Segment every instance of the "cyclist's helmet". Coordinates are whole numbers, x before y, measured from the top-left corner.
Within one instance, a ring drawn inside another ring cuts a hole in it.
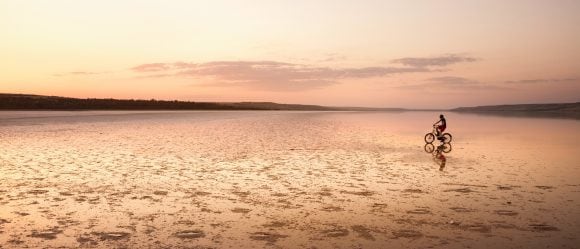
[[[443,118],[445,116],[442,114],[440,114],[440,118]]]

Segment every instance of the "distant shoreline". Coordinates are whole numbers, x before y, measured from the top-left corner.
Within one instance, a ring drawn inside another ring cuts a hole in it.
[[[282,104],[270,102],[205,102],[158,100],[153,99],[149,100],[133,99],[99,99],[93,98],[85,99],[64,97],[21,94],[0,94],[0,110],[5,111],[23,111],[27,110],[36,111],[90,111],[104,110],[134,111],[141,110],[145,111],[180,110],[251,110],[257,111],[261,110],[318,111],[406,111],[406,109],[400,108],[378,108],[356,107],[333,107],[314,105],[290,104]]]
[[[539,117],[548,117],[567,118],[580,119],[580,101],[575,103],[566,103],[544,104],[527,104],[505,105],[478,106],[474,107],[462,107],[449,110],[449,111],[461,113],[468,113],[488,115],[505,116]]]
[[[0,93],[0,111],[354,111],[379,112],[433,111],[481,114],[485,115],[508,116],[565,118],[580,119],[580,102],[572,103],[536,104],[497,105],[466,107],[462,107],[451,109],[416,109],[394,108],[350,107],[337,107],[314,105],[290,104],[282,104],[270,102],[202,102],[167,100],[103,99],[91,98],[85,99],[64,97],[23,94],[6,94]]]

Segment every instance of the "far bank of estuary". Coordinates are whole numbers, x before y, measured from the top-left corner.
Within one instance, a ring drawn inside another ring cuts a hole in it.
[[[154,111],[220,110],[233,111],[249,110],[286,111],[351,111],[384,112],[423,111],[455,112],[502,116],[513,116],[549,118],[563,118],[580,119],[580,102],[573,103],[539,104],[499,105],[453,108],[455,109],[420,109],[361,107],[342,107],[296,104],[284,104],[269,102],[203,102],[168,100],[158,100],[152,99],[148,100],[132,99],[101,99],[91,98],[87,99],[23,94],[0,94],[0,112],[9,110],[18,111],[26,110],[31,111]]]

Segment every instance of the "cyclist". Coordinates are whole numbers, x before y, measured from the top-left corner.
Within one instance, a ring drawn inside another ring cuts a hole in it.
[[[446,129],[446,120],[443,114],[440,114],[440,120],[433,124],[435,126],[440,123],[442,124],[440,125],[438,125],[436,131],[437,129],[437,136],[438,140],[442,140],[445,139],[441,136],[442,132]]]

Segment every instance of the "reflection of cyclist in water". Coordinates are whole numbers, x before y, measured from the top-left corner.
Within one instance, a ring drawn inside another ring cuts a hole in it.
[[[443,114],[440,114],[440,120],[438,122],[434,123],[434,126],[440,123],[442,124],[438,126],[437,127],[437,139],[442,141],[444,139],[441,135],[442,133],[446,128],[446,120]]]
[[[440,145],[436,147],[432,144],[431,143],[427,143],[424,148],[426,153],[431,153],[434,161],[436,163],[440,166],[439,170],[442,172],[446,165],[446,158],[444,154],[445,153],[450,153],[452,149],[451,144],[445,143]]]
[[[443,150],[445,149],[445,145],[441,145],[437,147],[434,154],[433,153],[433,158],[438,165],[439,163],[440,168],[439,169],[441,172],[445,167],[446,162],[446,158],[443,154]]]

